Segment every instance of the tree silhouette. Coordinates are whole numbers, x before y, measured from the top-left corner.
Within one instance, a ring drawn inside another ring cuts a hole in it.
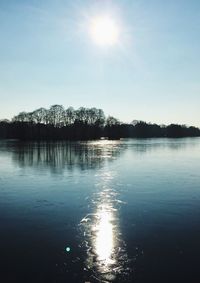
[[[167,126],[148,123],[140,120],[133,120],[133,122],[129,124],[122,123],[114,117],[110,116],[106,118],[102,109],[80,107],[77,111],[72,107],[65,108],[61,105],[52,105],[49,109],[41,108],[37,109],[32,112],[20,112],[18,115],[14,116],[11,122],[6,119],[0,121],[0,138],[8,138],[34,140],[81,140],[98,139],[102,137],[106,137],[110,139],[131,138],[172,137],[193,137],[200,136],[200,129],[196,127],[188,127],[184,125],[171,124]]]

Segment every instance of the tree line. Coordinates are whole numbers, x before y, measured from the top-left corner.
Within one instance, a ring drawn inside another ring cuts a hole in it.
[[[148,123],[143,121],[137,121],[135,120],[129,124],[120,122],[119,120],[111,116],[106,117],[102,109],[81,107],[76,111],[72,106],[66,109],[61,105],[53,105],[48,109],[40,108],[32,112],[22,112],[15,116],[11,121],[7,120],[0,120],[0,138],[28,140],[81,140],[98,139],[102,137],[106,137],[110,139],[131,138],[171,137],[193,137],[200,136],[200,129],[196,127],[188,127],[184,125],[172,124],[167,126]]]

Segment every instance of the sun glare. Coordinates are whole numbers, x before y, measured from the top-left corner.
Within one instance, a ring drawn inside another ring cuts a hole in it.
[[[110,17],[96,17],[91,21],[90,32],[93,39],[95,43],[99,45],[106,46],[113,45],[117,43],[119,35],[119,30],[114,20]]]

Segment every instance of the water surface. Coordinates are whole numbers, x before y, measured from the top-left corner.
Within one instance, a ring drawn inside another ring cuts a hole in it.
[[[199,269],[200,251],[200,138],[188,139],[137,139],[114,141],[108,141],[40,143],[24,143],[16,141],[0,141],[0,282],[59,282],[128,282],[144,283],[149,282],[200,282],[200,273]]]

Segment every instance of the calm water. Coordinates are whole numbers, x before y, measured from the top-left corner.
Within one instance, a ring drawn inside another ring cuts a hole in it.
[[[196,283],[200,282],[200,138],[192,139],[160,139],[105,141],[66,143],[22,143],[15,141],[0,141],[0,282],[4,283],[21,282],[33,283],[70,282],[78,283],[91,282],[134,282],[138,283],[155,282],[181,282]]]

